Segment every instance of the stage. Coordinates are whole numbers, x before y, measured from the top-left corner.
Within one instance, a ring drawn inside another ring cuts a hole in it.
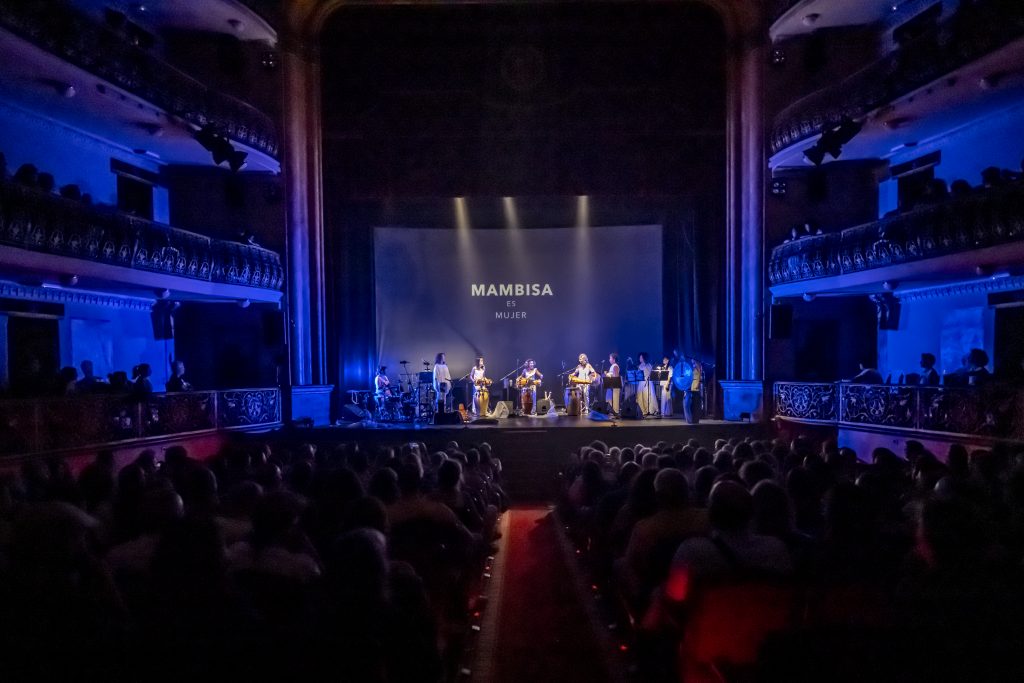
[[[462,448],[487,441],[503,463],[505,486],[516,501],[546,501],[552,499],[559,474],[569,462],[571,452],[598,439],[610,446],[652,445],[660,441],[672,443],[694,439],[710,449],[718,438],[765,437],[771,428],[767,424],[703,420],[694,426],[681,418],[651,418],[639,420],[617,420],[599,421],[584,417],[557,416],[553,417],[522,417],[499,419],[496,424],[431,425],[427,424],[360,422],[329,427],[295,430],[289,437],[326,444],[358,441],[363,446],[394,445],[411,441],[422,441],[432,450],[444,448],[449,441],[457,441]]]

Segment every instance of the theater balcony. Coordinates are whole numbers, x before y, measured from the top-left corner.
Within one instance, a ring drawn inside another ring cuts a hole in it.
[[[164,443],[203,443],[208,450],[233,432],[261,432],[278,427],[281,422],[281,397],[279,389],[262,387],[180,393],[153,394],[141,399],[114,394],[84,395],[56,398],[0,399],[0,470],[41,454],[59,454],[75,461],[78,454],[89,460],[98,448],[130,452]]]
[[[284,276],[280,254],[251,244],[224,241],[124,214],[107,207],[96,207],[7,181],[0,182],[0,267],[6,275],[25,282],[148,297],[171,298],[177,301],[230,299],[242,302],[279,302]]]
[[[277,37],[259,16],[238,3],[222,0],[200,3],[179,2],[155,3],[144,18],[119,16],[116,20],[98,3],[81,1],[74,6],[19,0],[0,0],[0,48],[3,52],[5,76],[0,83],[0,100],[19,109],[54,119],[162,163],[209,163],[211,155],[194,142],[194,133],[208,124],[247,153],[250,170],[278,171],[279,141],[274,118],[243,99],[251,88],[232,89],[229,83],[239,81],[199,67],[216,60],[206,58],[224,40],[215,37],[208,50],[197,36],[232,29],[226,22],[234,15],[246,16],[246,22],[236,18],[242,37],[256,42],[252,50],[268,50]],[[246,79],[250,83],[265,83],[268,94],[277,95],[276,81],[255,68],[257,75]],[[254,101],[272,101],[272,97],[249,97]],[[146,25],[155,26],[153,34],[146,30]],[[159,47],[153,44],[160,35]]]
[[[962,4],[958,10],[935,21],[913,37],[899,41],[896,47],[869,65],[781,108],[768,134],[771,169],[808,166],[803,153],[822,131],[847,119],[863,122],[863,129],[841,149],[844,159],[886,159],[977,120],[1010,107],[1024,100],[1024,79],[1020,75],[1024,62],[1024,3],[984,2],[969,6]],[[841,3],[852,8],[879,3]],[[794,7],[795,12],[809,4],[803,1]]]
[[[836,430],[841,443],[851,446],[866,457],[875,446],[885,446],[899,451],[898,443],[913,439],[932,444],[961,443],[986,447],[1001,441],[1024,442],[1024,388],[996,383],[983,386],[938,386],[868,385],[845,382],[825,383],[793,382],[776,382],[773,389],[774,415],[779,425],[822,427]],[[946,449],[939,447],[934,452],[944,453]]]
[[[926,2],[893,0],[858,0],[854,3],[847,0],[770,0],[768,18],[771,24],[770,37],[774,42],[808,34],[822,29],[890,23],[906,17],[911,13],[936,4],[936,0]]]
[[[1000,278],[1016,274],[1024,262],[1024,184],[1018,182],[958,199],[953,199],[837,232],[794,239],[773,248],[768,269],[770,289],[774,297],[792,297],[835,294],[864,294],[907,291],[918,287],[979,277]]]

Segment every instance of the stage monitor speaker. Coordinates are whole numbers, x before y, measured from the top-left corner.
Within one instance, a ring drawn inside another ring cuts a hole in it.
[[[621,407],[621,415],[622,419],[633,419],[637,420],[645,418],[642,411],[633,396],[624,401]]]
[[[548,413],[553,403],[553,399],[543,398],[537,400],[537,415],[543,415]]]
[[[514,403],[511,401],[499,401],[491,415],[494,418],[499,419],[508,418],[514,411]]]
[[[593,412],[601,413],[605,414],[609,414],[612,412],[612,408],[611,404],[606,401],[597,400],[592,403],[590,408],[592,413]]]
[[[433,424],[438,425],[460,425],[463,423],[461,415],[457,412],[440,412],[435,414]]]
[[[769,333],[769,339],[789,339],[792,333],[793,307],[789,304],[773,304],[770,308]]]
[[[345,422],[355,422],[365,420],[371,418],[371,414],[366,410],[357,405],[349,403],[341,407],[341,419]]]

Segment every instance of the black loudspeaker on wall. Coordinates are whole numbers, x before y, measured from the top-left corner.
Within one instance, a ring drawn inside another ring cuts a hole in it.
[[[789,339],[792,333],[793,309],[792,305],[788,304],[772,304],[770,308],[769,333],[769,339]]]
[[[151,318],[154,340],[174,339],[174,326],[173,311],[178,307],[178,303],[173,303],[166,301],[158,301],[154,305],[151,311]]]
[[[341,419],[345,422],[355,422],[370,419],[371,415],[369,412],[359,406],[351,404],[345,404],[341,409]]]

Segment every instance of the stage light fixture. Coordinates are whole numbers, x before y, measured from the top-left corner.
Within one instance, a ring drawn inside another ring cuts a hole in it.
[[[804,156],[816,166],[820,166],[824,160],[825,152],[818,143],[804,150]]]
[[[206,149],[211,152],[214,163],[219,165],[226,161],[233,172],[239,172],[246,164],[247,152],[236,150],[226,138],[216,132],[212,124],[208,124],[194,134],[194,138]]]

